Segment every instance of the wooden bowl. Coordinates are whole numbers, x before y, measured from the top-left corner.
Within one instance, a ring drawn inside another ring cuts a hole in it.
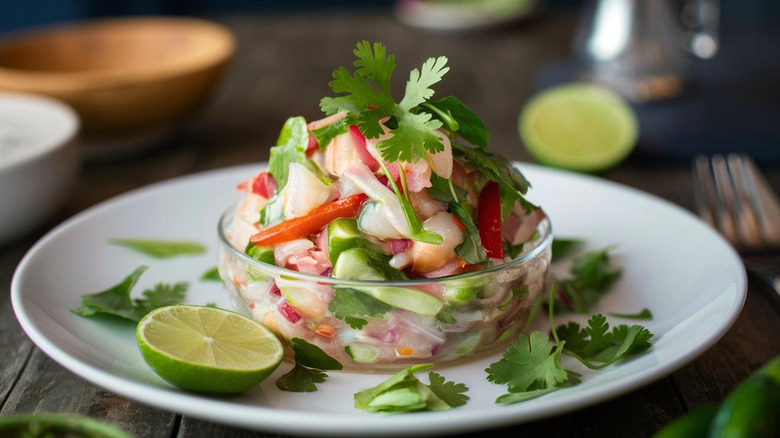
[[[234,38],[224,26],[198,19],[181,18],[145,17],[125,19],[111,19],[21,33],[0,38],[0,90],[42,94],[64,101],[78,111],[83,124],[83,135],[89,137],[142,136],[179,123],[200,106],[221,77],[234,50]]]

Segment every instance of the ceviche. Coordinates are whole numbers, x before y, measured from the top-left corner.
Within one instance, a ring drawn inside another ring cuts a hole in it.
[[[390,79],[396,60],[381,43],[358,43],[354,74],[342,67],[334,71],[330,85],[336,96],[322,99],[320,106],[326,117],[308,122],[301,117],[288,118],[271,153],[267,169],[238,184],[244,198],[224,215],[219,227],[223,245],[219,273],[241,305],[246,305],[254,317],[285,339],[301,338],[311,342],[352,370],[405,366],[411,363],[450,361],[482,351],[522,330],[538,304],[550,258],[551,228],[543,211],[525,198],[529,183],[510,161],[488,150],[487,130],[478,117],[454,96],[432,101],[432,87],[448,70],[446,57],[431,58],[411,73],[402,99],[397,103],[390,92]]]

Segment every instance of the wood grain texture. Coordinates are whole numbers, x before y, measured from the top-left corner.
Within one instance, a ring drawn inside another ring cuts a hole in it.
[[[567,56],[576,16],[556,13],[528,23],[478,34],[428,33],[403,27],[382,10],[344,13],[237,15],[216,18],[236,33],[237,51],[228,75],[209,105],[185,128],[155,149],[123,160],[85,163],[75,192],[61,213],[50,225],[116,195],[155,182],[195,172],[266,160],[286,117],[298,114],[310,119],[320,118],[319,99],[330,93],[327,84],[334,66],[352,63],[351,50],[359,39],[382,40],[397,57],[398,66],[393,88],[400,94],[407,72],[431,55],[448,55],[452,69],[437,89],[438,98],[454,93],[483,118],[491,133],[491,147],[513,159],[529,161],[517,135],[517,114],[529,96],[537,67],[546,61]],[[720,402],[735,386],[769,358],[780,353],[780,312],[771,305],[761,284],[751,281],[746,306],[732,329],[717,344],[676,373],[623,396],[578,411],[525,424],[461,435],[465,437],[537,437],[560,436],[605,437],[649,436],[690,409]],[[280,437],[285,436],[236,428],[146,407],[89,384],[60,367],[31,345],[12,316],[8,296],[11,274],[25,251],[44,233],[40,231],[0,252],[0,414],[49,411],[82,413],[112,422],[141,437]],[[622,165],[598,176],[642,190],[690,210],[694,207],[689,163],[664,160],[639,150],[635,151]],[[780,166],[763,166],[771,185],[780,191]]]

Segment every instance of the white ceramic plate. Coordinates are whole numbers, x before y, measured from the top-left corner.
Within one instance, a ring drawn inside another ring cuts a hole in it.
[[[250,165],[209,172],[164,182],[123,195],[79,214],[49,233],[29,251],[19,266],[12,281],[12,302],[19,321],[32,340],[49,356],[79,376],[115,392],[150,405],[212,421],[277,432],[326,435],[443,434],[524,422],[567,412],[617,396],[669,374],[702,353],[727,331],[737,316],[745,299],[746,277],[740,259],[721,238],[687,211],[639,191],[594,178],[523,164],[522,168],[534,185],[531,198],[547,209],[557,235],[586,238],[588,249],[617,243],[613,261],[624,267],[624,274],[611,292],[600,301],[597,311],[632,313],[648,307],[655,317],[643,324],[655,334],[651,350],[600,372],[591,372],[564,357],[564,366],[583,373],[583,384],[519,404],[500,407],[493,402],[506,388],[488,382],[483,371],[498,355],[437,370],[448,379],[468,384],[471,400],[464,406],[450,411],[382,416],[353,409],[353,393],[377,384],[388,376],[333,372],[317,393],[287,393],[275,388],[275,378],[290,368],[288,362],[258,387],[240,396],[217,398],[183,392],[168,385],[147,367],[137,349],[132,325],[85,318],[68,311],[80,304],[80,295],[100,291],[114,285],[142,263],[150,266],[135,289],[136,293],[158,282],[191,281],[190,303],[228,305],[228,299],[220,284],[197,281],[202,273],[217,263],[216,225],[220,213],[240,197],[234,185],[258,172],[262,165]],[[157,260],[105,242],[112,237],[131,237],[198,240],[208,245],[208,255]],[[611,318],[612,324],[633,322]],[[537,326],[543,329],[546,321],[539,320]]]

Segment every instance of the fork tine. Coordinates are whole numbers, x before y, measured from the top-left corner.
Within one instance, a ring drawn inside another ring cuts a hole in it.
[[[763,241],[758,223],[757,202],[754,189],[748,180],[742,155],[731,153],[726,158],[728,171],[734,194],[734,206],[733,215],[736,221],[736,230],[741,245],[750,248],[757,248],[761,246]]]
[[[730,242],[736,246],[740,246],[741,240],[737,231],[736,223],[737,217],[735,196],[732,183],[724,157],[721,155],[714,155],[710,161],[712,168],[715,185],[716,196],[715,197],[715,220],[719,230]]]
[[[717,230],[717,225],[714,218],[715,202],[714,184],[708,158],[700,154],[694,158],[694,193],[697,209],[700,217],[713,228]]]
[[[757,225],[761,235],[760,239],[768,245],[780,246],[780,202],[759,170],[753,161],[749,156],[742,154],[741,159],[743,166],[746,184],[755,213]]]

